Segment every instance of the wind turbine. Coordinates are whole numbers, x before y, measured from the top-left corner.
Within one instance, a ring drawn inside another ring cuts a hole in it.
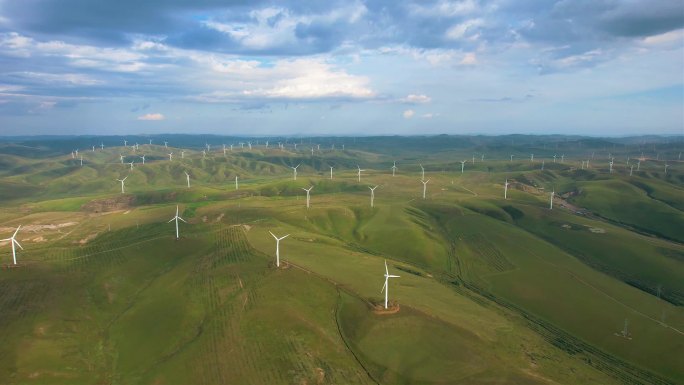
[[[104,149],[104,145],[102,142],[100,146],[101,148],[102,151]]]
[[[121,164],[124,164],[124,157],[121,153],[120,155],[120,158]]]
[[[235,179],[235,189],[238,190],[239,186],[238,181],[238,177],[236,174]]]
[[[360,182],[361,174],[362,171],[366,171],[364,169],[360,169],[359,165],[357,165],[357,169],[358,169],[357,173],[358,177],[358,181]]]
[[[542,161],[541,170],[543,171],[544,170],[545,160]]]
[[[280,266],[279,257],[279,242],[289,236],[289,234],[286,235],[280,238],[279,238],[269,231],[269,233],[273,236],[276,241],[276,266],[278,267]]]
[[[129,163],[126,163],[130,165],[130,170],[134,170],[133,169],[134,162],[133,161]]]
[[[664,166],[664,172],[665,176],[667,174],[667,170],[669,166],[670,165],[666,164]],[[81,159],[82,161],[82,158]]]
[[[390,275],[388,271],[388,267],[385,259],[385,275],[384,273],[385,280],[381,293],[384,291],[385,295],[385,299],[384,308],[387,309],[388,307],[388,297],[389,285],[388,287],[389,278],[397,278],[401,276],[395,275]]]
[[[145,155],[142,155],[140,158],[142,159],[142,163],[144,166],[145,162]]]
[[[173,152],[167,154],[169,157],[169,161],[172,161],[172,158]]]
[[[507,197],[507,192],[509,184],[506,178],[505,185],[504,194],[504,198],[506,201]]]
[[[556,163],[556,159],[557,155],[554,154],[553,159],[553,163]]]
[[[187,184],[187,188],[188,188],[192,187],[190,185],[190,177],[189,173],[186,172],[188,171],[184,171],[184,172],[186,175]]]
[[[465,161],[461,161],[462,167],[462,175],[464,172],[464,166],[467,161],[468,160],[463,160]]]
[[[297,178],[297,169],[301,164],[302,163],[298,164],[298,165],[294,167],[289,167],[293,169],[293,177],[295,181]]]
[[[226,156],[226,150],[227,152],[226,146],[227,145],[223,144],[223,155]]]
[[[81,154],[80,159],[80,165],[82,168],[83,164],[83,157]]]
[[[530,161],[533,162],[534,160],[534,154],[531,154]]]
[[[555,193],[555,189],[550,195],[550,207],[549,207],[551,211],[553,208],[553,200]]]
[[[613,161],[612,159],[609,163],[609,172],[612,173],[613,165]]]
[[[121,191],[122,195],[124,192],[125,194],[124,183],[128,176],[124,177],[126,178],[121,179],[117,179],[117,181],[121,182]]]
[[[152,139],[149,139],[149,145],[152,145]]]
[[[423,199],[426,199],[426,188],[427,184],[430,180],[429,179],[425,181],[420,181],[422,182],[424,186],[423,191]]]
[[[630,168],[630,176],[632,176],[633,172],[634,165],[631,165]]]
[[[394,163],[392,167],[392,174],[393,178],[395,176],[395,172],[397,168],[396,165],[396,161],[394,161]]]
[[[16,239],[16,236],[21,227],[21,224],[15,231],[12,236],[12,237],[5,239],[0,240],[1,241],[10,241],[10,242],[12,246],[13,264],[15,265],[17,264],[16,257],[16,250],[15,245],[22,249],[23,251],[23,248]]]
[[[164,144],[165,148],[168,148],[168,142],[166,141],[164,141]]]
[[[510,162],[514,161],[513,160],[514,155],[510,155]]]
[[[92,148],[92,152],[95,152],[95,147],[93,144]]]
[[[330,168],[330,178],[332,181],[333,177],[333,166],[329,166]]]
[[[177,204],[177,206],[176,215],[170,220],[166,223],[169,223],[173,221],[175,221],[176,235],[176,240],[180,239],[179,238],[179,229],[178,220],[180,220],[186,223],[187,223],[184,219],[179,216],[179,209]]]
[[[419,164],[421,168],[421,180],[422,180],[426,179],[424,177],[424,166],[423,168],[422,164]]]
[[[313,188],[315,186],[310,186],[309,189],[302,188],[302,190],[306,191],[307,196],[306,200],[306,204],[307,210],[310,206],[310,192]]]
[[[376,185],[375,187],[370,187],[369,185],[369,188],[371,192],[371,198],[370,205],[372,209],[374,206],[374,192],[377,187],[380,187]]]
[[[127,147],[127,140],[123,140],[124,142],[124,147]]]

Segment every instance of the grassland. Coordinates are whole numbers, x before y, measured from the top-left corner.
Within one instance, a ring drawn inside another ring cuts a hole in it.
[[[515,145],[475,139],[452,149],[429,140],[420,145],[392,146],[369,139],[340,150],[311,151],[254,146],[254,150],[212,151],[205,158],[197,147],[169,162],[163,146],[143,146],[147,164],[121,165],[120,152],[130,161],[144,152],[118,147],[86,153],[84,164],[45,145],[6,144],[0,147],[0,238],[7,236],[21,223],[19,267],[0,271],[0,384],[324,384],[575,384],[598,383],[668,384],[684,382],[684,247],[682,243],[684,166],[671,160],[668,175],[659,174],[660,163],[644,160],[639,174],[629,177],[625,161],[611,174],[598,165],[584,171],[567,143],[527,142]],[[390,281],[390,299],[399,310],[388,315],[375,310],[381,301],[383,259],[400,278]],[[274,267],[275,243],[268,231],[291,235],[280,243],[283,268]],[[177,204],[188,223],[180,223],[181,239],[176,240],[171,219]],[[487,156],[461,170],[461,161],[486,150]],[[426,168],[427,198],[423,201],[419,162]],[[8,243],[0,247],[3,264],[12,259]],[[310,210],[306,210],[304,187],[313,186]],[[564,163],[550,161],[551,151],[567,154]],[[533,150],[546,167],[522,158]],[[549,190],[558,194],[554,210],[548,210]],[[370,185],[377,185],[374,208],[369,207]],[[116,179],[128,175],[125,195]],[[510,181],[507,201],[502,198],[504,180]],[[389,167],[396,158],[399,169],[394,178]],[[628,335],[621,336],[625,319],[629,319]],[[300,163],[296,182],[290,167]],[[185,171],[191,175],[191,188],[185,186]],[[357,181],[357,163],[366,170]]]

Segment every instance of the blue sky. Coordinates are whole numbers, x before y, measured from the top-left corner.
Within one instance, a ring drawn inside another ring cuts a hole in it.
[[[389,134],[554,133],[599,135],[684,134],[684,4],[679,0],[573,0],[352,1],[88,0],[0,0],[0,135],[29,134],[113,134],[174,132],[261,135]]]

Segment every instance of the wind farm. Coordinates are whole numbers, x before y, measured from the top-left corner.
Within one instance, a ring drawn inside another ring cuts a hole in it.
[[[92,147],[82,139],[0,143],[2,195],[0,256],[4,269],[0,271],[0,312],[5,328],[0,354],[22,358],[0,364],[0,377],[27,384],[36,373],[42,384],[59,383],[68,374],[71,383],[89,383],[114,376],[126,383],[289,383],[295,379],[316,380],[323,372],[327,381],[338,383],[489,383],[493,377],[496,383],[678,383],[684,379],[679,359],[684,329],[683,201],[684,165],[676,158],[683,143],[612,139],[539,137],[477,139],[467,137],[439,138],[393,138],[390,148],[386,138],[268,138],[283,145],[266,147],[264,138],[199,137],[191,135],[173,140],[155,136],[152,142],[170,144],[146,148],[146,160],[132,169],[120,159],[134,156],[134,146],[122,147],[123,138],[92,138],[91,142],[105,145],[72,159],[73,147]],[[464,154],[488,153],[464,170]],[[629,318],[629,340],[617,332]],[[221,143],[247,144],[225,153]],[[168,153],[183,151],[186,156],[169,162]],[[147,143],[149,138],[129,135],[127,141]],[[323,144],[312,158],[310,141]],[[563,152],[565,160],[553,162],[553,154]],[[382,199],[374,200],[377,187],[382,186]],[[430,357],[429,364],[407,364]],[[397,152],[411,141],[412,151]]]

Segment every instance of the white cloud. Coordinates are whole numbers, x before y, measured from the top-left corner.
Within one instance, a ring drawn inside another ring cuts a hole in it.
[[[464,65],[472,65],[477,64],[477,58],[475,53],[466,53],[462,59],[459,63],[459,64]]]
[[[405,103],[416,104],[421,104],[428,103],[432,100],[429,96],[422,94],[410,94],[404,98],[400,100]]]
[[[434,114],[430,113],[426,113],[422,115],[421,116],[421,117],[426,119],[430,119],[434,117]]]
[[[413,4],[409,7],[410,13],[424,17],[448,17],[461,16],[475,12],[479,9],[478,5],[472,0],[453,1],[447,0],[441,0],[436,3],[428,6]]]
[[[165,118],[163,114],[157,113],[149,113],[138,117],[137,120],[152,121],[156,121],[165,120]]]
[[[415,115],[415,111],[411,109],[408,109],[404,111],[403,114],[402,114],[405,119],[410,119]]]
[[[453,40],[476,40],[479,38],[478,27],[484,24],[483,19],[478,18],[474,19],[470,19],[463,22],[455,25],[451,27],[446,31],[445,35],[448,39]]]
[[[661,34],[649,36],[645,38],[640,41],[645,45],[649,46],[670,45],[681,45],[682,42],[684,42],[684,29],[680,29],[672,31]]]
[[[294,99],[304,100],[340,98],[365,99],[375,97],[376,93],[368,86],[369,79],[365,77],[349,74],[344,70],[336,68],[322,59],[309,59],[279,60],[273,63],[262,63],[258,61],[228,60],[222,60],[216,56],[208,57],[196,56],[195,59],[212,69],[218,76],[212,77],[212,83],[214,87],[222,85],[229,90],[219,90],[199,95],[195,100],[211,102],[232,101],[241,98]]]
[[[22,72],[18,73],[11,73],[12,76],[31,80],[46,84],[54,84],[78,86],[84,86],[99,85],[103,83],[102,81],[94,78],[85,74],[71,73],[58,74],[38,72]]]

